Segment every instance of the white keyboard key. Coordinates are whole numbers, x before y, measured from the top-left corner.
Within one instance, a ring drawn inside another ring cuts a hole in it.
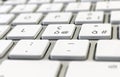
[[[17,44],[12,50],[9,55],[9,58],[22,59],[40,59],[44,56],[49,45],[49,41],[47,40],[20,40]]]
[[[91,7],[91,3],[89,2],[81,2],[79,3],[69,3],[65,9],[66,12],[74,12],[75,13],[81,11],[89,11]]]
[[[7,51],[9,50],[13,43],[12,40],[0,40],[0,58],[4,56]]]
[[[119,75],[120,69],[120,63],[116,62],[118,63],[112,62],[71,62],[68,67],[67,73],[65,77],[120,77],[120,73]]]
[[[8,33],[7,38],[8,39],[35,39],[41,30],[42,29],[41,25],[18,25],[14,27],[11,31],[11,32]]]
[[[22,24],[38,24],[42,17],[42,14],[40,13],[27,13],[23,14],[19,14],[16,18],[12,23],[13,25]]]
[[[0,67],[0,74],[1,76],[10,77],[19,77],[17,76],[22,77],[57,77],[58,74],[61,67],[61,66],[60,62],[54,61],[22,61],[24,60],[20,61],[17,61],[13,60],[15,61],[12,61],[8,60],[10,61],[6,60],[8,61],[3,62]]]
[[[60,12],[62,10],[63,6],[63,4],[61,3],[55,3],[51,4],[44,4],[39,7],[37,11],[38,12],[46,13],[51,12]]]
[[[52,2],[59,3],[65,3],[76,2],[76,0],[55,0]]]
[[[112,28],[111,24],[83,24],[79,35],[79,39],[110,39],[111,37]]]
[[[72,16],[72,13],[67,12],[65,13],[61,12],[63,13],[48,13],[48,15],[43,19],[42,24],[69,24],[71,20]]]
[[[12,5],[0,5],[0,13],[7,13],[14,7]]]
[[[112,11],[111,14],[111,20],[110,18],[111,23],[115,24],[119,24],[120,22],[120,11]]]
[[[11,13],[31,13],[35,11],[37,7],[37,5],[35,4],[24,4],[22,5],[16,5],[11,11]]]
[[[55,25],[48,25],[46,29],[45,30],[42,35],[42,39],[71,39],[73,36],[75,29],[75,25],[73,24],[57,24]]]
[[[96,10],[99,11],[109,11],[120,10],[120,1],[105,1],[101,2],[97,2],[96,6]]]
[[[75,24],[79,24],[88,23],[103,23],[104,17],[104,12],[79,12],[75,20]]]
[[[4,2],[4,4],[11,5],[24,4],[25,4],[27,0],[8,0]]]
[[[119,45],[120,47],[120,41],[118,40],[101,40],[99,41],[98,42],[96,50],[95,59],[98,60],[114,60],[115,61],[120,60],[120,50],[119,52],[120,48]]]
[[[0,25],[0,38],[2,38],[10,29],[10,25]]]
[[[87,40],[58,40],[55,45],[55,46],[52,51],[50,55],[51,60],[52,59],[56,59],[69,60],[83,60],[87,59],[88,52],[89,46],[89,41]]]
[[[50,0],[29,0],[28,3],[31,4],[38,4],[49,3],[52,1]]]
[[[0,24],[3,25],[9,24],[13,19],[15,16],[14,14],[0,14]]]

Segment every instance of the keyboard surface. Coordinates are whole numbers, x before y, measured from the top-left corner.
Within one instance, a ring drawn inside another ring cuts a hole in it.
[[[0,77],[120,77],[120,48],[120,10],[120,0],[6,0],[4,1],[0,1]]]

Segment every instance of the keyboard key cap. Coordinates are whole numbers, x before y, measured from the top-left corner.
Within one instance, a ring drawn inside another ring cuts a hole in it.
[[[7,13],[14,7],[12,5],[0,5],[0,13]]]
[[[6,77],[19,77],[17,76],[22,77],[57,77],[58,74],[61,67],[61,64],[59,62],[53,61],[22,61],[24,60],[18,61],[13,60],[15,61],[9,61],[11,60],[3,62],[1,66],[0,67],[0,75],[2,75]]]
[[[97,2],[96,6],[96,10],[99,11],[111,11],[120,10],[120,1],[100,1],[102,2]]]
[[[112,11],[111,14],[111,20],[110,18],[111,23],[115,24],[119,24],[120,22],[119,23],[120,19],[120,11]],[[116,18],[116,16],[117,16],[117,17]]]
[[[4,35],[5,37],[5,35],[10,29],[10,25],[0,25],[0,40]]]
[[[0,25],[5,25],[10,24],[10,23],[13,19],[15,16],[14,14],[0,14]]]
[[[0,58],[4,56],[7,51],[9,50],[13,43],[12,40],[0,40]]]
[[[50,0],[29,0],[28,3],[31,4],[38,4],[49,3],[52,1]]]
[[[11,31],[6,37],[8,38],[6,39],[35,39],[41,30],[42,29],[41,25],[18,25],[14,27]]]
[[[55,0],[52,2],[59,3],[65,3],[76,2],[76,0]]]
[[[20,4],[24,4],[28,1],[26,0],[8,0],[4,2],[4,4],[9,5],[15,5]]]
[[[79,24],[90,23],[103,23],[104,17],[104,12],[79,12],[75,20],[75,24]]]
[[[12,59],[14,58],[15,59],[40,59],[44,56],[47,49],[49,45],[49,41],[47,40],[20,40],[17,44],[12,50],[9,55],[9,58],[13,58]]]
[[[46,29],[45,30],[42,35],[42,39],[56,39],[54,40],[59,39],[71,39],[73,36],[75,29],[75,25],[73,24],[63,24],[59,25],[61,24],[57,24],[55,25],[48,25]]]
[[[91,7],[91,3],[89,2],[83,2],[77,3],[79,2],[75,3],[69,3],[65,9],[66,12],[72,12],[76,13],[80,11],[89,11]]]
[[[120,60],[120,51],[119,53],[120,47],[119,48],[120,44],[120,41],[118,40],[102,40],[98,41],[98,42],[96,50],[95,59],[98,60],[106,60],[115,61]]]
[[[60,12],[62,10],[63,6],[63,4],[61,3],[54,3],[50,4],[44,4],[39,7],[37,11],[38,12],[46,13],[51,12]]]
[[[119,77],[120,76],[119,71],[120,73],[120,63],[110,62],[71,62],[68,67],[67,73],[65,77]]]
[[[52,51],[50,55],[51,60],[52,59],[56,59],[69,60],[83,60],[87,59],[88,52],[89,46],[89,41],[87,40],[58,40],[55,45],[55,46]]]
[[[37,7],[37,5],[33,4],[25,4],[27,5],[23,4],[24,5],[16,5],[15,9],[14,7],[12,11],[11,9],[11,13],[31,13],[35,11]]]
[[[62,13],[64,12],[60,13],[48,13],[48,15],[43,19],[42,24],[69,24],[71,20],[72,16],[72,13],[66,12],[68,13]]]
[[[79,39],[110,39],[111,37],[112,28],[111,24],[83,24],[81,30],[79,34]]]
[[[42,17],[42,14],[40,13],[27,13],[23,14],[19,14],[16,18],[12,23],[12,25],[16,25],[21,24],[19,25],[24,24],[38,24],[40,21]]]

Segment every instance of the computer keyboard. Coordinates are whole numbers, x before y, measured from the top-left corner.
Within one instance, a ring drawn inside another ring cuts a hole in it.
[[[6,0],[4,1],[0,1],[0,77],[120,77],[120,48],[120,10],[120,0]]]

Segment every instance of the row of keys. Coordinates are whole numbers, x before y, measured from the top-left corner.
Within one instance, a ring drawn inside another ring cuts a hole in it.
[[[94,7],[96,11],[103,11],[108,12],[113,11],[120,10],[120,4],[119,6],[120,2],[120,1],[101,1],[103,0],[96,2],[96,7]],[[68,8],[68,11],[73,12],[77,11],[75,12],[82,11],[90,10],[91,4],[90,2],[84,2],[86,3],[80,2],[82,3],[69,3],[66,9],[65,10],[66,12]],[[84,1],[86,0],[82,0]],[[91,0],[87,0],[89,1]],[[85,5],[86,7],[84,7]],[[93,1],[94,1],[95,0],[93,0]],[[86,5],[87,5],[88,6],[86,6]]]
[[[87,40],[58,40],[55,44],[55,45],[52,50],[49,57],[51,58],[49,59],[58,60],[85,60],[87,59],[90,47],[90,42]],[[9,58],[12,59],[42,59],[45,55],[46,52],[50,45],[50,42],[47,40],[21,40],[13,47],[8,55]],[[119,53],[120,47],[119,48],[120,44],[120,41],[118,40],[100,40],[97,42],[97,46],[93,49],[95,50],[95,54],[94,59],[96,60],[100,60],[105,61],[103,60],[110,61],[119,61],[120,59],[120,51]],[[8,50],[12,47],[13,43],[11,40],[0,40],[0,57],[3,57]]]
[[[18,5],[14,8],[12,9],[10,13],[20,13],[23,12],[21,13],[31,12],[35,12],[33,11],[40,12],[44,12],[42,13],[46,12],[44,13],[53,12],[60,12],[64,6],[62,3],[55,3],[51,4],[42,4],[41,7],[40,5],[36,11],[37,5],[36,4],[32,4],[22,5]],[[84,2],[80,3],[72,3],[68,4],[68,5],[65,10],[66,12],[70,12],[68,11],[73,12],[85,11],[89,11],[91,7],[91,3],[89,2],[82,3]],[[74,7],[71,7],[72,6]]]
[[[19,14],[15,19],[15,15],[13,14],[0,14],[0,24],[5,25],[11,23],[12,25],[27,24],[41,24],[45,25],[52,24],[67,24],[71,23],[72,17],[73,19],[73,14],[70,12],[63,12],[59,13],[48,13],[44,18],[43,17],[43,14],[39,13],[31,13]],[[72,21],[76,24],[92,23],[103,23],[105,19],[104,18],[105,14],[104,16],[104,12],[99,12],[95,11],[97,12],[79,12],[76,17],[74,21]],[[111,11],[110,23],[117,24],[119,24],[120,19],[119,15],[120,17],[120,11],[113,11],[112,13]],[[116,19],[116,15],[118,16]],[[42,18],[44,19],[42,20],[41,20]]]
[[[60,13],[48,13],[46,17],[42,20],[41,24],[69,24],[72,18],[72,13],[70,12],[62,12]],[[78,13],[78,14],[75,20],[75,24],[91,23],[103,23],[104,17],[104,13],[102,12],[82,12]],[[28,13],[29,14],[21,14],[14,20],[12,24],[14,24],[16,22],[17,23],[21,22],[22,25],[22,23],[25,24],[27,23],[24,21],[30,21],[32,24],[32,21],[36,21],[34,19],[35,17],[37,21],[37,18],[34,16],[33,17],[34,14],[33,12],[33,15]],[[41,18],[42,17],[39,17],[39,21]],[[29,19],[26,19],[27,18]],[[21,20],[23,21],[20,21]]]
[[[55,46],[52,51],[50,55],[50,58],[53,59],[69,60],[83,60],[87,59],[88,52],[89,48],[90,44],[89,46],[89,41],[85,40],[78,40],[80,41],[76,40],[60,40],[56,42]],[[118,40],[101,40],[97,42],[97,44],[96,51],[94,48],[95,52],[95,60],[100,60],[105,61],[103,60],[110,61],[119,61],[120,59],[120,54],[119,50],[120,50],[119,44],[120,46],[120,41]]]
[[[81,39],[111,39],[112,28],[110,27],[113,27],[109,24],[83,24],[80,31],[78,38]],[[71,39],[73,36],[75,29],[75,25],[71,24],[72,25],[49,25],[43,33],[42,35],[42,39]]]
[[[13,9],[13,6],[11,5],[1,5],[0,7],[0,11],[1,9],[0,13],[9,13],[7,12],[14,13],[25,13],[40,12],[44,13],[53,12],[60,12],[61,10],[65,11],[66,12],[71,12],[76,13],[82,11],[90,11],[93,7],[91,2],[80,2],[76,3],[70,3],[66,6],[64,10],[63,10],[64,4],[62,3],[55,3],[43,4],[39,6],[36,4],[28,4],[16,5]],[[97,2],[96,5],[95,10],[98,11],[106,11],[104,12],[113,11],[118,11],[120,10],[120,6],[119,8],[120,1],[105,1],[103,2]]]
[[[10,39],[35,39],[40,33],[42,29],[42,26],[40,25],[18,25],[13,28],[8,34],[8,31],[12,28],[8,25],[1,25],[0,28],[0,38],[3,38],[5,35],[5,38]],[[78,37],[78,39],[111,39],[112,37],[112,25],[110,24],[83,24],[80,30]],[[48,25],[44,32],[42,33],[41,38],[44,39],[50,39],[54,40],[59,39],[72,39],[74,35],[76,28],[77,27],[73,24],[57,24],[53,25]],[[120,36],[120,28],[119,30],[119,38]]]
[[[58,77],[60,73],[59,71],[62,69],[62,64],[60,62],[56,61],[8,61],[10,60],[3,62],[0,66],[0,76],[2,77],[6,76],[4,77],[17,77],[19,75],[21,77]],[[120,69],[120,63],[116,62],[117,63],[109,62],[70,62],[68,65],[68,66],[63,77],[97,77],[99,75],[101,77],[120,77],[120,73],[119,75]]]
[[[3,4],[1,1],[1,4],[10,5],[25,4],[25,3],[32,4],[38,4],[51,3],[51,2],[56,3],[64,3],[77,2],[79,0],[52,0],[54,1],[50,0],[13,0],[15,1],[11,0],[7,0],[9,1],[5,1]],[[93,2],[102,1],[104,0],[81,0],[81,2],[89,2],[87,1]]]
[[[15,16],[14,14],[0,14],[0,24],[9,24],[12,20],[14,21],[10,24],[16,25],[19,24],[39,24],[37,23],[46,24],[69,24],[72,19],[72,13],[68,12],[62,12],[60,13],[49,13],[40,23],[41,18],[43,17],[41,13],[31,13],[21,14],[17,16],[14,20],[13,19]],[[76,24],[82,24],[83,22],[86,23],[94,23],[92,22],[100,23],[100,22],[102,23],[104,19],[104,13],[102,12],[81,12],[81,14],[80,12],[76,18],[75,23]],[[114,20],[113,18],[112,20]]]
[[[1,38],[6,35],[6,38],[9,39],[35,39],[40,33],[42,29],[42,26],[40,25],[18,25],[13,28],[8,34],[6,33],[10,30],[10,26],[6,25],[5,27],[4,25],[2,26],[1,24],[0,29],[0,38]],[[79,39],[111,39],[112,37],[112,25],[110,24],[83,24],[79,33],[78,38]],[[57,24],[53,25],[48,25],[45,30],[45,32],[44,30],[41,36],[42,39],[49,39],[53,40],[62,39],[72,39],[74,35],[76,28],[77,27],[73,24]],[[119,31],[120,33],[120,28]]]
[[[50,0],[13,0],[15,1],[11,0],[7,0],[9,1],[5,1],[3,4],[7,5],[11,5],[24,4],[26,3],[31,4],[38,4],[51,3],[51,2],[56,3],[64,3],[77,2],[77,0],[52,0],[54,1]]]
[[[25,3],[28,3],[28,4],[44,4],[44,3],[51,3],[52,2],[52,3],[70,3],[73,2],[74,3],[74,2],[101,2],[105,0],[80,0],[80,1],[77,0],[53,0],[53,1],[52,0],[20,0],[20,1],[19,0],[14,0],[14,1],[13,0],[8,0],[9,1],[1,2],[1,4],[5,4],[5,5],[17,5],[17,4],[25,4]],[[113,0],[110,1],[113,2]],[[117,0],[116,0],[117,1]],[[119,0],[118,1],[119,1]]]
[[[14,13],[31,13],[35,11],[38,12],[46,13],[51,12],[60,12],[64,6],[64,4],[62,3],[52,3],[50,4],[42,4],[42,5],[38,7],[38,5],[34,4],[28,4],[20,5],[16,5],[13,9],[13,6],[11,5],[1,5],[0,7],[0,11],[1,9],[0,13],[9,13],[7,12]],[[87,2],[83,3],[83,2],[79,3],[71,3],[66,7],[65,11],[69,12],[67,11],[74,12],[85,11],[89,11],[91,6],[91,3]],[[73,6],[75,7],[70,7]]]
[[[80,31],[79,36],[78,34],[78,39],[111,39],[112,35],[112,26],[109,24],[83,24]],[[55,25],[48,25],[44,32],[42,33],[41,38],[44,39],[49,39],[53,40],[60,39],[71,39],[73,38],[76,27],[74,24],[57,24]],[[40,25],[18,25],[14,27],[6,36],[7,39],[34,39],[38,36],[42,29],[42,26]],[[8,30],[9,32],[10,27],[7,26],[0,26],[1,27],[1,39],[3,35],[7,33]],[[4,28],[3,30],[2,27]],[[119,31],[120,33],[120,28]]]

